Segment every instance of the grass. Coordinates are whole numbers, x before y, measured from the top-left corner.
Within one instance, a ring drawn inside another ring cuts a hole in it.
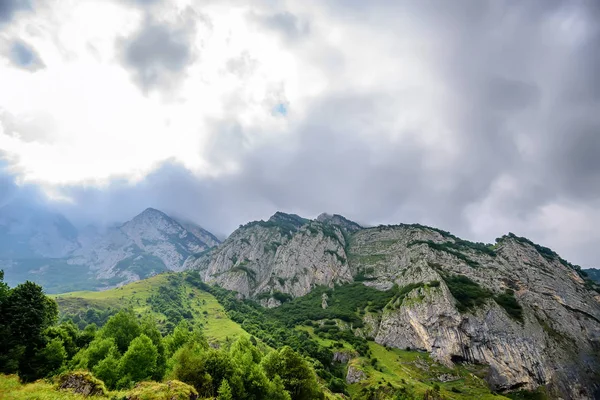
[[[85,396],[80,394],[76,394],[70,390],[59,390],[56,385],[48,381],[42,380],[27,384],[21,384],[17,375],[6,375],[0,374],[0,400],[79,400],[102,399],[121,399],[128,398],[134,400],[162,400],[166,399],[179,400],[190,399],[190,393],[196,394],[196,391],[191,387],[179,381],[172,381],[164,383],[152,382],[143,382],[134,388],[128,391],[117,391],[109,392],[107,396]]]
[[[136,314],[144,315],[148,314],[153,315],[159,322],[167,320],[165,315],[152,310],[146,299],[159,292],[159,287],[170,287],[169,278],[177,274],[165,273],[144,280],[131,283],[122,287],[99,292],[89,291],[72,292],[53,296],[57,301],[61,314],[75,314],[84,312],[91,307],[104,310],[110,308],[114,309],[127,308],[133,309]],[[240,325],[230,319],[224,309],[214,296],[197,288],[182,280],[178,289],[182,290],[188,300],[194,322],[201,323],[208,340],[222,342],[229,338],[233,338],[241,336],[248,336],[247,332],[242,329]]]
[[[22,385],[16,375],[4,375],[0,374],[0,400],[80,400],[89,399],[82,395],[78,395],[66,390],[57,390],[53,384],[41,380],[30,384]]]

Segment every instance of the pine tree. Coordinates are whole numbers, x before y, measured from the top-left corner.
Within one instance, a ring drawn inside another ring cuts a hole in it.
[[[227,379],[223,379],[223,380],[218,390],[218,395],[217,399],[220,400],[233,400],[233,397],[231,388]]]

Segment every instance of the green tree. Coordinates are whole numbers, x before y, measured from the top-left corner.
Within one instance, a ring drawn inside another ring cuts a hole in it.
[[[233,400],[233,396],[231,388],[227,379],[224,379],[221,383],[221,384],[218,390],[218,394],[217,399],[220,400]]]
[[[58,311],[56,302],[44,295],[42,288],[36,284],[28,281],[6,292],[6,287],[2,286],[0,318],[1,330],[3,334],[0,340],[0,354],[2,354],[0,368],[4,372],[18,372],[21,379],[25,381],[31,381],[44,376],[46,369],[44,358],[38,354],[46,345],[47,340],[42,333],[57,320]]]
[[[162,380],[166,370],[167,365],[166,348],[162,336],[157,327],[156,319],[148,316],[142,320],[140,325],[142,334],[143,334],[150,338],[157,350],[157,356],[156,365],[151,379],[158,381]]]
[[[315,374],[304,358],[294,351],[289,346],[285,346],[278,351],[273,351],[266,356],[261,363],[269,379],[273,379],[276,375],[280,376],[286,389],[294,400],[311,400],[324,398],[324,394],[319,390]]]
[[[50,376],[59,372],[64,365],[67,358],[67,353],[63,345],[62,339],[54,338],[47,343],[47,345],[35,356],[40,358],[40,362],[41,366],[39,372],[39,376]]]
[[[155,372],[158,353],[156,347],[148,336],[142,334],[132,340],[127,350],[119,362],[119,369],[121,376],[128,376],[133,382],[137,382],[150,379]]]
[[[62,343],[66,351],[68,358],[72,358],[78,350],[78,344],[77,346],[78,338],[80,333],[78,328],[70,321],[68,321],[56,326],[52,326],[46,329],[44,333],[47,338],[51,339],[59,339]]]
[[[196,327],[193,330],[187,320],[182,320],[174,329],[172,334],[171,334],[165,338],[165,346],[169,355],[173,355],[176,351],[187,343],[198,343],[202,349],[208,349],[208,343],[201,329]]]
[[[274,400],[291,400],[290,394],[285,390],[285,386],[282,379],[279,375],[275,375],[273,379],[269,384],[268,391],[266,395],[265,394],[265,399]]]
[[[212,396],[213,389],[212,382],[212,377],[206,371],[204,363],[203,350],[200,345],[193,343],[188,343],[182,347],[174,354],[173,359],[174,365],[172,374],[177,379],[190,385],[194,386],[200,395],[205,397]]]
[[[71,363],[74,368],[78,368],[91,369],[96,366],[99,362],[107,357],[110,353],[115,353],[118,359],[118,350],[114,338],[102,338],[98,337],[90,343],[87,349],[82,349],[76,354]]]
[[[115,389],[120,376],[119,367],[119,360],[117,352],[115,346],[115,351],[112,351],[102,360],[93,368],[94,375],[103,381],[109,389]]]
[[[106,325],[101,329],[100,336],[107,338],[114,338],[115,342],[120,353],[122,354],[126,352],[132,340],[139,336],[141,332],[141,328],[137,318],[131,310],[122,310],[108,319]]]

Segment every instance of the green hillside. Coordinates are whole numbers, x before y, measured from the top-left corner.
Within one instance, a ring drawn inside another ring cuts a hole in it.
[[[213,357],[231,359],[235,368],[230,376],[242,376],[260,365],[262,379],[277,379],[262,383],[277,393],[279,374],[285,374],[282,366],[270,371],[268,359],[273,356],[284,358],[285,349],[290,347],[307,360],[311,372],[305,379],[314,379],[315,394],[292,394],[291,399],[311,398],[376,400],[393,399],[507,399],[491,392],[483,379],[488,369],[484,366],[460,366],[449,368],[430,359],[427,353],[386,348],[370,340],[355,336],[347,329],[349,321],[356,324],[365,312],[376,313],[389,301],[404,296],[416,287],[395,288],[383,293],[354,283],[331,289],[316,289],[312,294],[290,301],[275,309],[266,309],[251,300],[239,300],[235,293],[204,284],[196,272],[181,273],[166,273],[103,292],[82,291],[50,296],[58,303],[60,328],[73,321],[82,331],[74,336],[84,338],[90,323],[109,327],[100,329],[91,343],[85,344],[48,377],[82,367],[101,347],[118,320],[144,332],[149,316],[155,325],[154,341],[164,349],[165,364],[160,375],[155,372],[152,379],[179,379],[194,386],[204,399],[216,395],[215,370]],[[0,399],[45,398],[80,398],[67,391],[57,392],[57,378],[30,384],[19,383],[14,375],[0,375],[0,390],[8,394]],[[103,369],[113,356],[109,352],[106,359],[92,369],[106,380],[108,397],[119,398],[133,394],[135,379],[124,381]],[[207,381],[182,372],[194,368],[194,364],[212,368]],[[132,346],[140,344],[137,338],[114,355],[122,360],[113,362],[113,369],[121,368]],[[205,349],[190,332],[180,326],[192,326],[200,328],[206,344]],[[324,290],[329,294],[331,306],[325,314],[318,300]],[[253,356],[239,364],[239,347]],[[180,350],[173,343],[196,339],[200,344],[178,345]],[[346,383],[348,375],[360,376]],[[232,381],[244,390],[246,384]],[[126,320],[137,317],[140,323]],[[198,356],[198,364],[189,363]],[[248,394],[232,398],[246,399]],[[124,315],[120,310],[129,310]],[[178,339],[183,334],[187,339]],[[68,340],[63,345],[68,349]]]
[[[171,331],[180,320],[185,319],[200,325],[209,341],[222,342],[228,338],[233,339],[240,336],[249,336],[238,324],[232,321],[214,296],[188,283],[181,274],[171,273],[165,273],[143,280],[134,282],[121,287],[104,291],[86,291],[74,292],[52,296],[58,303],[61,319],[71,319],[82,327],[89,323],[103,324],[102,316],[110,315],[123,308],[129,308],[139,315],[145,315],[149,314],[155,317],[161,329],[165,333]]]

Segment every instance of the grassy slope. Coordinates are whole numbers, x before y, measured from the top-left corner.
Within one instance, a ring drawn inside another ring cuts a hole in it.
[[[483,379],[477,375],[481,376],[482,370],[476,367],[466,368],[461,366],[451,369],[437,363],[430,359],[428,354],[414,351],[408,351],[397,349],[387,349],[380,345],[372,342],[369,344],[373,357],[378,360],[379,371],[372,366],[367,359],[362,358],[355,360],[367,374],[369,378],[366,382],[350,385],[351,393],[357,392],[364,385],[384,385],[389,382],[396,386],[412,386],[416,394],[423,394],[427,389],[431,389],[434,384],[438,383],[441,389],[440,393],[447,399],[485,399],[508,400],[506,397],[492,394]],[[451,382],[438,382],[438,377],[443,374],[450,374],[461,378]],[[455,393],[451,391],[453,387],[461,391],[461,393]]]
[[[91,306],[98,309],[131,307],[137,314],[153,314],[159,321],[165,319],[164,315],[152,311],[146,300],[153,294],[157,292],[160,286],[168,286],[167,278],[171,274],[161,274],[144,280],[131,283],[119,288],[99,292],[89,291],[75,292],[51,296],[57,300],[61,312],[72,313],[83,310]],[[184,282],[183,289],[190,300],[194,322],[202,322],[204,331],[209,341],[224,341],[227,337],[234,338],[243,335],[248,335],[240,326],[229,318],[223,308],[213,296]]]
[[[0,374],[0,400],[82,400],[87,398],[81,395],[77,395],[69,391],[59,391],[55,389],[54,385],[41,381],[25,385],[20,385],[17,375],[4,375]]]
[[[481,399],[509,400],[504,396],[492,394],[482,378],[486,371],[486,366],[477,366],[448,368],[430,359],[427,353],[386,348],[374,342],[369,342],[372,358],[378,359],[376,367],[372,366],[368,358],[360,357],[349,362],[366,373],[367,379],[360,383],[349,385],[348,389],[352,397],[358,394],[363,387],[387,386],[389,382],[393,387],[412,387],[416,395],[422,395],[436,383],[440,386],[440,392],[447,400]],[[320,337],[314,333],[314,327],[299,326],[295,329],[306,330],[317,342],[326,347],[333,346],[336,341]],[[438,382],[438,377],[443,374],[448,374],[461,378],[450,382]],[[345,342],[341,342],[344,350],[353,349],[351,345]],[[461,393],[453,393],[452,388],[458,389]]]

